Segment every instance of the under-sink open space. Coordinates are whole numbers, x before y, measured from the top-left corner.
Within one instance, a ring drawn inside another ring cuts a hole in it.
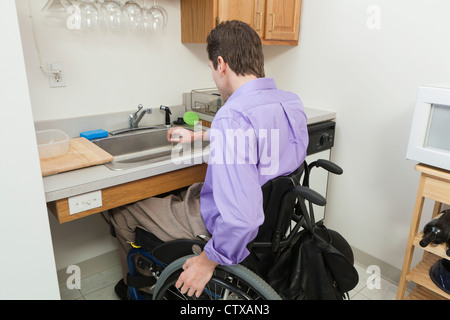
[[[154,129],[144,130],[138,130],[118,135],[111,136],[104,138],[92,140],[92,142],[110,154],[114,157],[113,161],[105,164],[105,166],[112,170],[122,170],[153,163],[155,163],[171,159],[173,157],[178,157],[183,150],[196,151],[204,150],[209,145],[209,141],[204,141],[200,144],[197,142],[192,142],[190,146],[185,145],[168,141],[167,136],[168,127],[159,126]]]

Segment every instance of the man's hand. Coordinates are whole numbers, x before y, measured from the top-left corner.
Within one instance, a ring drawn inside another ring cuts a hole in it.
[[[175,128],[170,128],[167,132],[167,138],[169,142],[180,143],[187,143],[191,142],[195,140],[200,140],[207,141],[209,138],[208,133],[204,131],[200,130],[201,131],[194,131],[186,129],[182,127],[173,127]]]
[[[200,297],[205,286],[211,278],[214,270],[218,263],[208,259],[204,250],[199,256],[193,257],[187,260],[183,266],[183,271],[179,277],[175,285],[179,289],[182,294],[186,294],[193,297],[194,293],[197,298]]]
[[[167,132],[167,138],[169,142],[182,143],[186,143],[191,142],[194,138],[194,132],[190,130],[188,130],[182,127],[173,127],[175,128],[170,128]]]

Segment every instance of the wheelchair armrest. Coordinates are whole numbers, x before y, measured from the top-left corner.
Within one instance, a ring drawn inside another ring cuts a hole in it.
[[[323,159],[317,159],[319,160],[312,162],[308,167],[310,171],[313,167],[321,167],[329,172],[333,173],[334,174],[341,175],[343,172],[342,168],[330,161]]]
[[[290,190],[297,196],[299,196],[310,202],[320,206],[325,206],[326,204],[326,199],[321,195],[315,191],[307,187],[303,186],[297,186]]]

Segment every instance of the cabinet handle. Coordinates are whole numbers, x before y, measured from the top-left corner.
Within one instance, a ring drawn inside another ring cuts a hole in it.
[[[259,15],[259,25],[257,29],[256,30],[256,31],[260,31],[262,26],[262,21],[263,17],[262,12],[258,11],[260,12],[257,12],[257,15]]]
[[[270,15],[272,16],[272,27],[270,31],[270,32],[274,31],[275,27],[275,14],[271,13]]]
[[[220,23],[220,21],[219,17],[216,17],[216,28]]]

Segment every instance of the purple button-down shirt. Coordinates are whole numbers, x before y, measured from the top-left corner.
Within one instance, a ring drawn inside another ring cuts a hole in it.
[[[308,141],[307,122],[302,103],[297,95],[277,89],[272,78],[259,78],[246,83],[237,89],[228,100],[224,106],[219,109],[212,123],[210,131],[210,156],[204,184],[201,192],[200,209],[206,227],[212,236],[204,248],[208,258],[222,265],[231,265],[240,263],[249,253],[245,246],[257,236],[259,226],[264,222],[263,202],[261,186],[275,177],[293,172],[305,159]]]

